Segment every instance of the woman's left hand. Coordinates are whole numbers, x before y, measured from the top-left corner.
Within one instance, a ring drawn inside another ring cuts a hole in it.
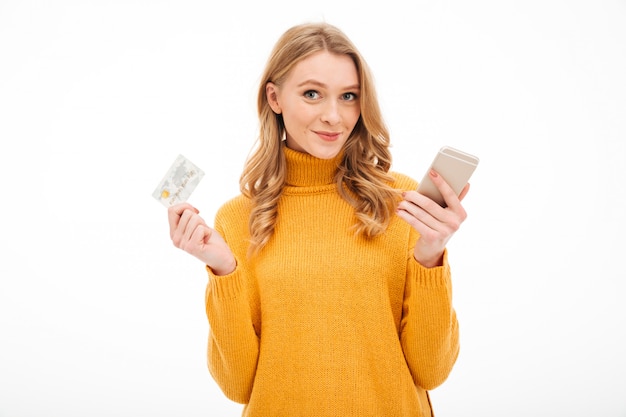
[[[441,176],[432,169],[429,174],[432,181],[437,186],[448,207],[444,208],[429,198],[414,191],[403,192],[404,199],[398,204],[397,214],[411,225],[420,235],[414,250],[414,257],[421,264],[426,267],[442,266],[443,255],[447,242],[459,228],[467,216],[461,202],[469,190],[469,182],[464,188],[458,197]]]

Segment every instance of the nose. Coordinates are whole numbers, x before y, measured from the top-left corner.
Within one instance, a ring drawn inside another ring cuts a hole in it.
[[[341,117],[338,103],[334,100],[330,100],[324,105],[323,112],[321,118],[322,121],[330,125],[336,125],[341,121]]]

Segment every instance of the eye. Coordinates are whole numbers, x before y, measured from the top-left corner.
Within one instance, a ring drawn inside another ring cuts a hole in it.
[[[308,99],[314,100],[319,98],[320,96],[318,92],[314,90],[308,90],[304,93],[304,97]]]
[[[359,97],[354,93],[346,93],[342,94],[342,100],[349,101],[353,101],[357,99]]]

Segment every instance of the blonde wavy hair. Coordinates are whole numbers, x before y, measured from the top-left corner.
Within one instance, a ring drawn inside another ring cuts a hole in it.
[[[247,160],[240,181],[241,192],[251,200],[252,206],[249,222],[251,254],[258,253],[268,242],[273,232],[278,213],[277,206],[284,186],[286,171],[286,161],[280,145],[286,132],[282,115],[276,114],[271,109],[266,96],[266,83],[271,82],[280,87],[293,67],[300,61],[317,52],[324,51],[351,57],[356,67],[360,84],[360,116],[344,147],[343,157],[335,176],[338,192],[355,210],[355,231],[367,237],[373,237],[385,231],[397,205],[398,191],[390,186],[394,179],[389,173],[391,162],[389,134],[382,117],[370,71],[366,63],[356,48],[343,32],[331,25],[324,23],[310,23],[292,27],[281,36],[270,55],[261,79],[257,100],[258,113],[260,124],[257,145]]]

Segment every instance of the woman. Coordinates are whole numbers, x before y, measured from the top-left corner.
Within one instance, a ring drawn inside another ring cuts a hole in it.
[[[415,192],[417,182],[404,175],[390,172],[389,135],[382,118],[368,66],[348,38],[337,28],[327,24],[306,24],[292,27],[279,39],[268,61],[258,93],[260,132],[258,146],[248,160],[240,180],[242,194],[221,206],[212,229],[187,202],[168,209],[172,243],[206,263],[209,279],[206,294],[206,311],[210,326],[207,361],[212,375],[227,397],[245,405],[243,416],[432,416],[427,391],[440,385],[450,373],[459,351],[458,324],[452,304],[450,273],[444,246],[466,217],[460,202],[468,188],[458,197],[436,172],[429,174],[447,201],[447,209]]]

